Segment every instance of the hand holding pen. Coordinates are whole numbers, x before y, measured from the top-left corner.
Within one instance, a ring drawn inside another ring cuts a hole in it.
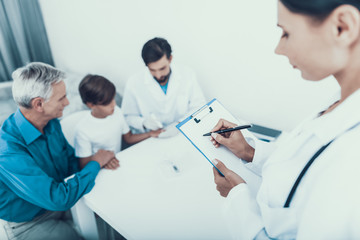
[[[242,126],[237,126],[232,128],[228,128],[215,131],[214,131],[207,133],[203,134],[203,136],[211,136],[212,132],[213,133],[221,134],[234,131],[243,129],[250,128],[253,126],[251,125],[240,125]]]
[[[224,119],[220,119],[216,126],[211,130],[211,140],[214,146],[217,147],[223,145],[229,149],[233,154],[240,158],[249,162],[252,161],[254,153],[254,149],[247,143],[243,135],[239,129],[242,128],[242,129],[251,127],[251,125],[239,126]],[[224,134],[218,134],[222,132]],[[231,134],[225,134],[229,132]],[[215,133],[219,131],[219,133]]]

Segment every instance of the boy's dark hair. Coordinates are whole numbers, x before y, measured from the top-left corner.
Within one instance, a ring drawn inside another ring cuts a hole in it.
[[[82,80],[79,85],[79,92],[83,103],[85,104],[90,103],[96,105],[108,105],[114,98],[116,93],[116,89],[113,83],[104,77],[97,75],[87,74]]]
[[[158,61],[161,58],[166,54],[166,55],[169,60],[172,52],[170,44],[165,39],[156,37],[152,39],[145,43],[142,50],[142,57],[146,66],[150,63]]]

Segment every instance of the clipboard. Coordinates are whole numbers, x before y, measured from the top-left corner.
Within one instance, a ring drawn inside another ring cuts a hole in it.
[[[190,116],[175,126],[179,129],[179,130],[208,161],[223,175],[214,165],[211,161],[216,158],[223,162],[226,166],[228,168],[239,174],[243,175],[244,163],[241,159],[237,158],[233,153],[224,146],[217,147],[216,149],[210,140],[210,137],[204,137],[203,134],[211,131],[221,118],[225,119],[238,125],[246,123],[241,121],[233,116],[218,100],[214,98]],[[248,130],[240,130],[244,132]]]

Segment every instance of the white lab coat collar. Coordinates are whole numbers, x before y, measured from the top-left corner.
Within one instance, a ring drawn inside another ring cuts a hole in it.
[[[155,97],[156,95],[163,96],[167,97],[165,96],[172,94],[173,89],[177,87],[180,84],[179,79],[181,78],[181,74],[174,65],[175,64],[170,64],[171,72],[170,78],[168,84],[167,90],[167,94],[164,94],[159,84],[154,78],[151,74],[148,68],[145,69],[144,74],[145,84],[150,87],[150,86],[152,87],[148,89],[153,89],[151,90],[155,91]]]
[[[316,117],[313,121],[309,122],[309,125],[304,127],[304,129],[313,129],[314,134],[322,141],[324,145],[346,131],[360,121],[360,113],[359,109],[360,105],[360,88],[358,90],[348,97],[348,98],[332,111],[320,117]]]

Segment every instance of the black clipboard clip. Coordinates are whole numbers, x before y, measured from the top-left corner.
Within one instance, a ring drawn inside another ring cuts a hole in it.
[[[209,105],[206,105],[200,109],[191,116],[191,118],[193,118],[196,123],[198,123],[204,118],[208,115],[213,112],[213,108],[208,106]],[[205,114],[202,114],[203,113]],[[195,117],[196,116],[198,117]]]

